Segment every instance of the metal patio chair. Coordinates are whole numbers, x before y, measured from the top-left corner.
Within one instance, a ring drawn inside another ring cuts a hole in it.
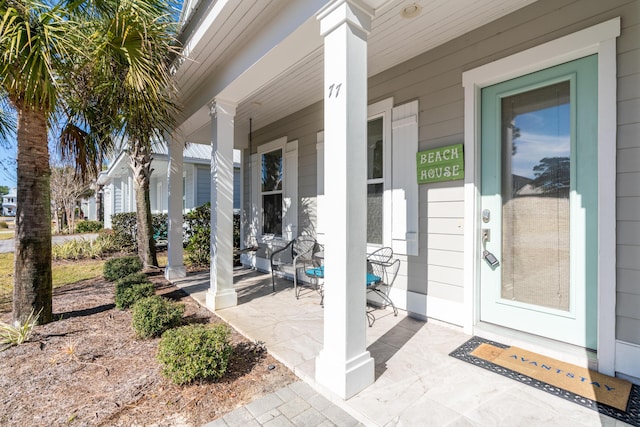
[[[401,260],[393,258],[393,250],[389,247],[383,247],[372,253],[367,256],[367,276],[366,280],[367,294],[372,293],[380,297],[381,302],[379,307],[384,308],[391,306],[395,317],[399,312],[391,299],[389,293],[397,276]],[[367,317],[370,328],[376,320],[372,310],[367,310]]]
[[[293,275],[294,285],[297,289],[298,271],[304,268],[305,263],[311,260],[317,244],[316,240],[312,237],[307,235],[303,235],[297,237],[289,242],[284,247],[277,250],[272,253],[270,259],[272,278],[272,283],[273,291],[275,292],[276,273],[280,276],[285,276],[288,270]]]

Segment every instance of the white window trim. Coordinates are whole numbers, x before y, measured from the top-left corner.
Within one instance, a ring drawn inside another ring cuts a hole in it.
[[[267,243],[280,240],[290,241],[297,236],[298,196],[297,186],[298,152],[298,140],[288,141],[286,136],[259,146],[254,160],[252,160],[252,167],[256,167],[256,174],[252,178],[252,187],[255,194],[252,195],[256,209],[256,225],[255,236],[258,243]],[[262,165],[262,155],[278,149],[282,149],[283,171],[282,196],[283,204],[282,210],[283,214],[282,221],[282,236],[268,235],[262,234],[263,227],[262,210],[262,195],[260,177]]]
[[[615,375],[616,357],[615,323],[616,275],[616,201],[615,197],[616,163],[616,39],[620,34],[620,18],[616,18],[463,73],[465,120],[464,124],[465,146],[465,194],[464,307],[464,331],[473,335],[475,325],[479,322],[479,272],[480,252],[479,237],[480,233],[479,192],[477,185],[480,181],[480,92],[481,88],[593,54],[598,54],[598,268],[598,371],[610,375]]]
[[[257,199],[258,209],[258,237],[260,241],[264,242],[265,240],[280,239],[285,237],[284,222],[284,214],[282,220],[282,236],[271,235],[263,233],[263,209],[262,198],[263,194],[261,182],[259,178],[262,172],[262,155],[276,150],[280,149],[282,154],[283,169],[282,196],[283,202],[286,191],[286,166],[284,165],[286,153],[285,149],[287,141],[287,137],[282,137],[274,141],[259,146],[257,151],[258,155],[257,174],[258,172],[258,195]]]
[[[375,103],[368,106],[368,111],[367,122],[382,117],[383,121],[383,215],[382,245],[378,245],[367,243],[367,252],[371,252],[383,246],[392,246],[392,201],[391,197],[392,183],[392,113],[394,98],[390,97]],[[366,183],[369,184],[368,178]]]

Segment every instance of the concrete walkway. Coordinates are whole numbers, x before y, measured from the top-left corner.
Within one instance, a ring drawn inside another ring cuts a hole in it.
[[[93,233],[87,233],[85,234],[61,235],[52,235],[52,244],[58,244],[63,243],[70,240],[77,240],[81,239],[90,240],[95,240],[99,234]],[[0,253],[7,253],[14,252],[15,248],[15,239],[13,238],[8,239],[0,240]],[[7,234],[12,234],[15,232],[12,230],[8,231],[3,231],[0,233]]]
[[[323,311],[318,294],[310,290],[296,300],[291,282],[280,280],[275,293],[271,292],[270,275],[246,269],[236,269],[234,276],[238,298],[238,306],[220,310],[215,313],[250,339],[264,342],[269,352],[293,371],[302,381],[266,396],[211,422],[206,426],[349,426],[353,425],[380,426],[597,426],[619,427],[626,424],[570,402],[451,357],[447,355],[470,338],[458,328],[433,321],[425,322],[408,317],[402,313],[396,318],[388,310],[375,311],[376,320],[373,327],[367,329],[367,347],[375,361],[375,383],[345,402],[315,382],[315,358],[322,347],[323,335]],[[199,274],[174,282],[204,306],[209,285],[209,274]]]

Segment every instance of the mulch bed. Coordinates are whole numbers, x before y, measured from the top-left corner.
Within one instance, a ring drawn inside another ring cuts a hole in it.
[[[176,386],[161,376],[160,367],[155,358],[159,339],[137,340],[132,328],[130,311],[116,311],[114,304],[114,284],[100,279],[92,279],[56,289],[53,296],[55,322],[35,328],[34,334],[29,342],[0,353],[0,426],[98,425],[119,426],[198,426],[213,420],[238,407],[297,380],[293,373],[267,353],[263,345],[249,341],[234,330],[232,339],[235,349],[227,374],[218,382],[202,382],[186,386]],[[185,304],[185,323],[211,323],[223,322],[219,318],[158,275],[150,276],[159,294]],[[9,322],[11,312],[0,312],[0,319]]]

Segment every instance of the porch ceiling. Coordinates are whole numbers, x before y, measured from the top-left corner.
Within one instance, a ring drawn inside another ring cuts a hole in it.
[[[368,42],[368,75],[373,76],[405,61],[536,1],[533,0],[392,0],[380,5],[380,0],[371,0],[377,8]],[[237,99],[232,99],[238,103],[235,121],[239,140],[245,140],[251,118],[253,130],[260,128],[321,100],[323,96],[323,51],[319,33],[319,25],[311,15],[304,25],[309,26],[318,25],[318,39],[310,40],[306,46],[307,52],[291,52],[292,56],[301,57],[293,64],[284,64],[270,80],[251,87],[244,86]],[[201,104],[203,83],[217,72],[221,72],[220,66],[239,51],[251,48],[257,34],[291,6],[289,0],[255,1],[232,2],[236,7],[228,11],[224,22],[204,43],[212,48],[205,49],[183,65],[178,76],[178,83],[185,103],[199,99]],[[210,129],[207,105],[199,105],[197,113],[189,114],[187,140],[191,142],[210,143]],[[421,9],[418,15],[410,19],[403,16],[403,9],[412,4],[417,4]],[[260,72],[260,64],[273,52],[268,52],[258,63],[250,67],[253,73]],[[215,92],[207,102],[216,97]]]

